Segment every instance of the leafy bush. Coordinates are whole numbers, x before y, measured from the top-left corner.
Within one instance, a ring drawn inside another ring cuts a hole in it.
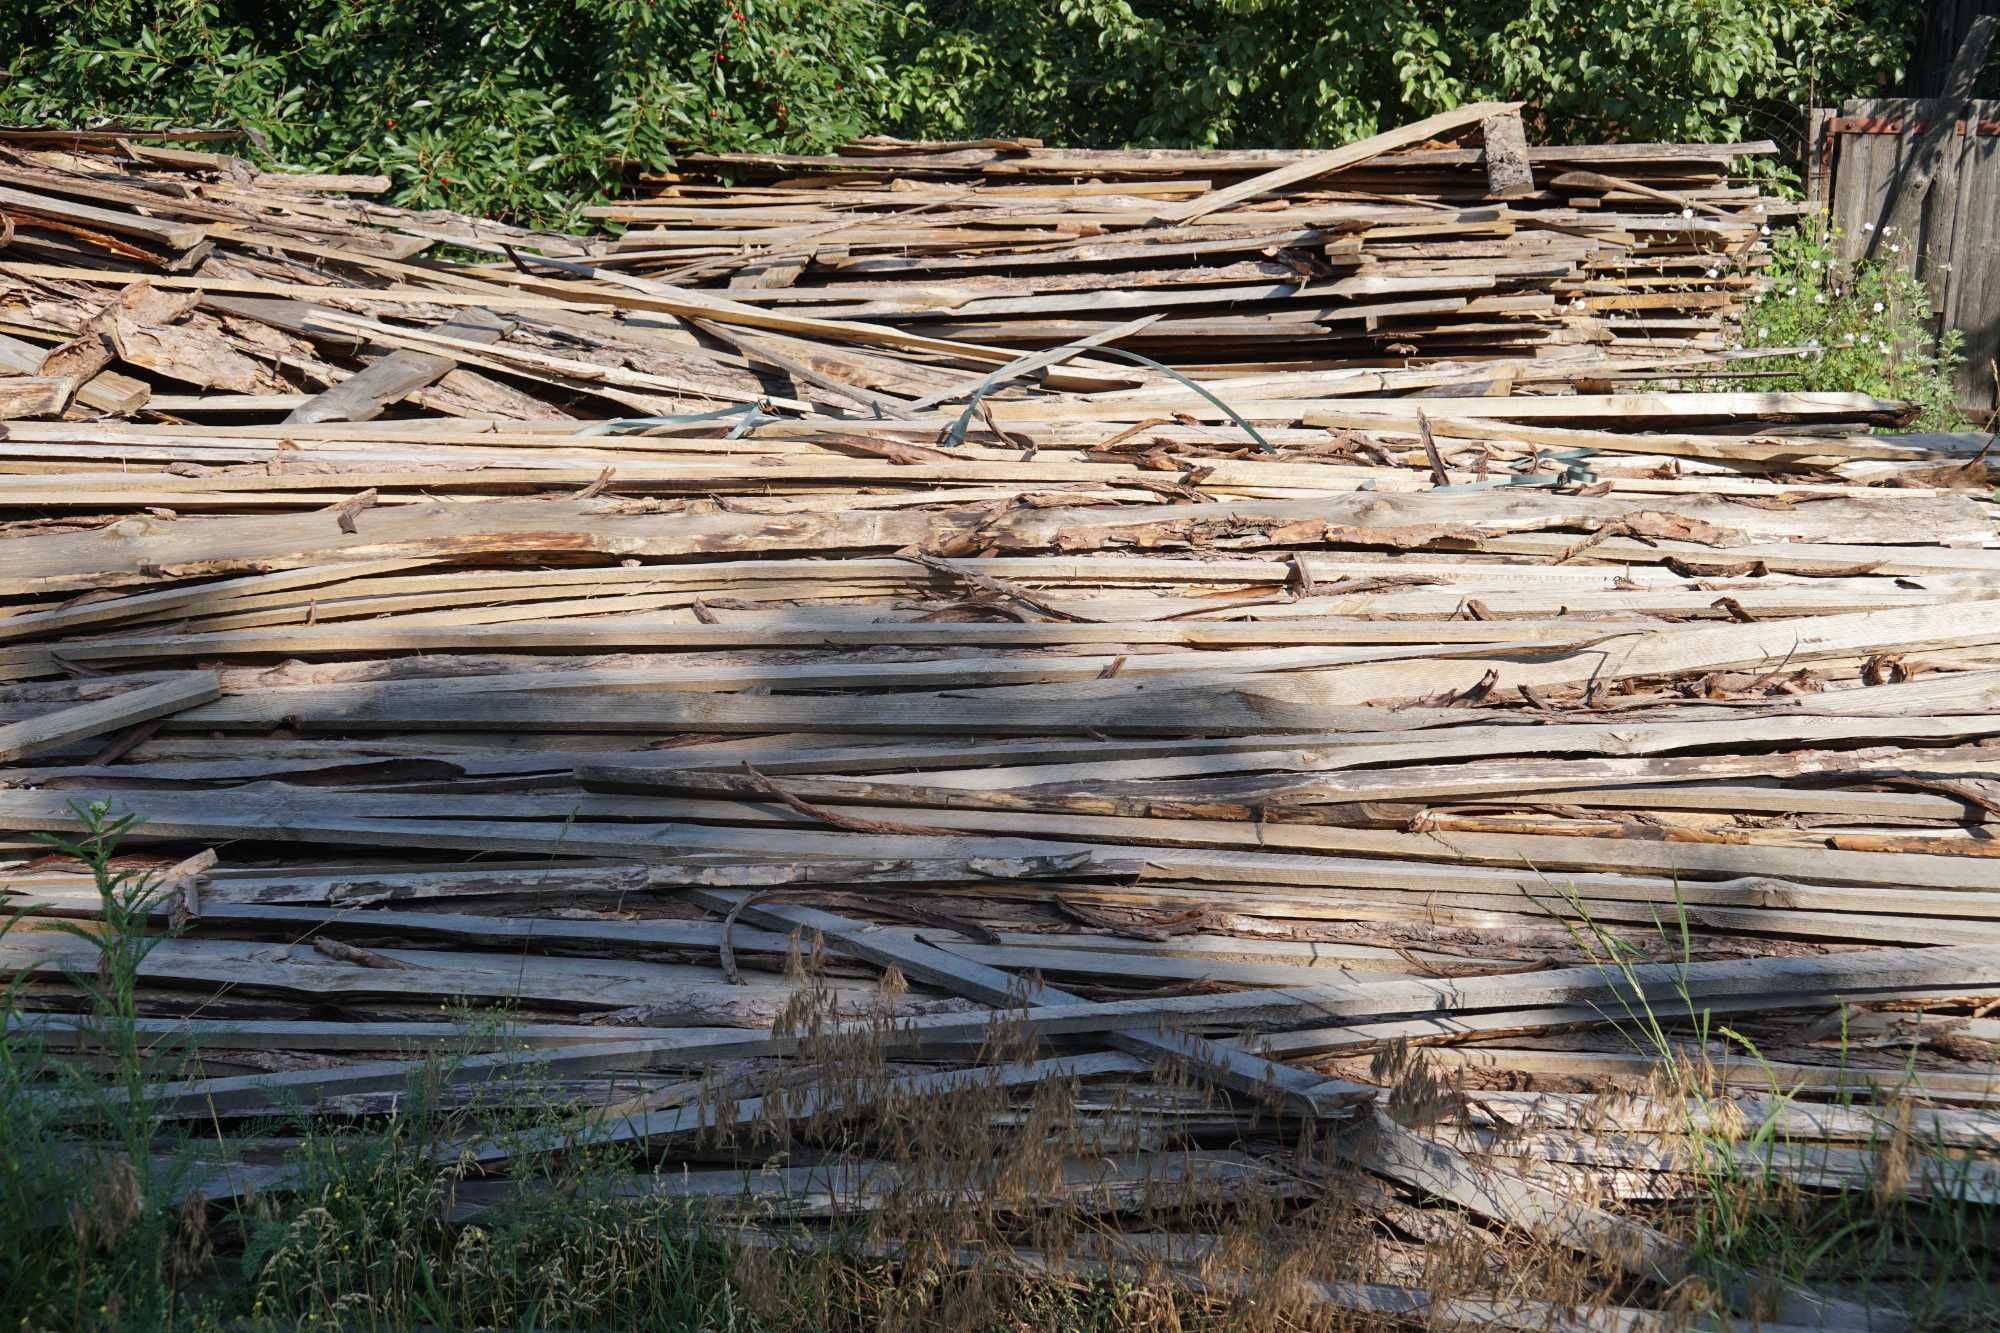
[[[955,76],[933,80],[944,91],[926,107],[929,125],[959,132],[1019,132],[1074,142],[1211,146],[1328,145],[1476,99],[1525,100],[1541,140],[1803,138],[1803,107],[1868,92],[1898,73],[1921,8],[1886,0],[1463,0],[1447,8],[1411,0],[1229,0],[1201,6],[1155,0],[937,0],[918,60]]]
[[[230,0],[13,0],[23,38],[0,80],[0,123],[240,126],[256,134],[265,157],[314,170],[384,172],[393,179],[395,203],[451,207],[509,218],[557,220],[613,183],[626,160],[665,166],[679,140],[717,148],[816,149],[904,118],[915,76],[893,73],[886,57],[908,24],[901,12],[876,0],[440,0],[298,0],[285,6]]]
[[[1884,0],[1463,0],[1446,9],[1409,0],[578,0],[302,0],[9,0],[16,40],[0,71],[0,123],[242,126],[258,134],[265,158],[324,171],[386,171],[398,204],[454,207],[522,220],[559,221],[614,182],[623,162],[667,166],[677,145],[816,151],[863,132],[938,136],[1024,134],[1072,144],[1325,145],[1482,97],[1529,101],[1539,139],[1797,137],[1809,88],[1822,104],[1872,90],[1897,72],[1920,8]]]
[[[1850,391],[1913,402],[1921,408],[1919,429],[1950,430],[1960,425],[1953,380],[1962,358],[1962,333],[1949,329],[1940,340],[1932,336],[1929,295],[1924,284],[1894,264],[1902,243],[1888,236],[1886,261],[1845,263],[1838,258],[1838,231],[1816,218],[1803,227],[1774,237],[1768,287],[1753,298],[1742,328],[1743,343],[1750,348],[1803,348],[1804,352],[1758,361],[1759,368],[1784,372],[1763,385],[1772,390]]]

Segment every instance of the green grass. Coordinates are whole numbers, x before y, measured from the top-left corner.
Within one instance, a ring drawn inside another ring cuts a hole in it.
[[[441,1093],[455,1058],[505,1043],[505,1014],[463,1014],[464,1050],[428,1058],[389,1112],[340,1129],[300,1112],[234,1130],[267,1144],[286,1143],[298,1176],[283,1194],[215,1206],[182,1188],[218,1154],[151,1114],[147,1086],[188,1072],[184,1055],[151,1047],[137,1028],[140,962],[159,937],[145,931],[148,914],[168,907],[157,880],[113,868],[120,839],[132,821],[97,806],[78,808],[84,836],[50,844],[90,866],[100,892],[97,922],[35,921],[98,946],[98,967],[70,977],[93,1013],[98,1076],[82,1075],[30,1033],[0,1044],[0,1329],[475,1328],[630,1328],[650,1330],[876,1328],[908,1312],[911,1292],[885,1265],[814,1254],[745,1256],[671,1196],[611,1192],[646,1165],[624,1150],[527,1157],[497,1203],[460,1206],[461,1173],[441,1145],[476,1137],[501,1140],[576,1122],[576,1106],[531,1060],[466,1106],[447,1110]],[[1021,1293],[1022,1328],[1124,1328],[1130,1293],[1112,1284],[1039,1283]],[[5,993],[0,1016],[20,1013],[19,982]],[[920,1307],[950,1294],[948,1278],[927,1289]],[[23,926],[19,915],[0,923],[0,934]]]
[[[66,929],[97,942],[99,967],[71,979],[94,1013],[101,1059],[90,1081],[30,1038],[0,1043],[0,1329],[487,1328],[625,1328],[663,1330],[1138,1330],[1381,1326],[1364,1317],[1295,1307],[1277,1282],[1247,1300],[1207,1299],[1173,1283],[1000,1273],[964,1266],[963,1252],[1019,1244],[1060,1257],[1098,1223],[1056,1211],[1025,1225],[1008,1211],[1041,1194],[1050,1167],[1093,1150],[1071,1088],[1044,1086],[1010,1147],[959,1131],[1013,1105],[1003,1093],[884,1107],[880,1122],[791,1126],[792,1162],[841,1148],[911,1167],[916,1179],[1013,1182],[970,1208],[920,1193],[830,1236],[862,1243],[843,1251],[740,1246],[719,1217],[700,1214],[669,1194],[631,1189],[649,1163],[629,1148],[516,1155],[513,1177],[473,1192],[447,1145],[476,1136],[501,1141],[587,1121],[573,1092],[528,1061],[472,1098],[447,1088],[455,1059],[506,1044],[506,1014],[465,1012],[463,1048],[431,1056],[388,1111],[363,1108],[343,1121],[296,1111],[232,1130],[298,1169],[285,1192],[221,1205],[183,1196],[192,1170],[218,1154],[219,1126],[184,1132],[150,1114],[147,1085],[189,1071],[187,1055],[149,1047],[135,1028],[147,913],[159,907],[160,884],[112,868],[124,821],[98,806],[81,810],[85,835],[61,846],[94,870],[102,922]],[[1901,1302],[1925,1329],[2000,1328],[1995,1210],[1901,1190],[1911,1172],[1956,1170],[1952,1153],[1912,1131],[1907,1098],[1868,1103],[1879,1118],[1877,1179],[1864,1189],[1810,1190],[1756,1164],[1768,1154],[1811,1151],[1764,1124],[1739,1131],[1709,1069],[1683,1054],[1715,1039],[1753,1063],[1763,1056],[1745,1035],[1713,1021],[1686,993],[1658,1009],[1644,999],[1633,972],[1640,950],[1591,922],[1572,896],[1570,929],[1588,954],[1630,986],[1618,1026],[1657,1062],[1657,1093],[1684,1112],[1678,1134],[1698,1164],[1692,1197],[1642,1216],[1690,1243],[1699,1271],[1717,1282],[1746,1269],[1809,1288]],[[1221,1234],[1239,1274],[1363,1272],[1370,1225],[1332,1190],[1310,1210],[1204,1218],[1164,1212],[1138,1224]],[[1580,1258],[1494,1236],[1526,1296],[1567,1287],[1559,1300],[1622,1303],[1635,1298]],[[1474,1289],[1491,1284],[1483,1264],[1447,1260],[1424,1280]],[[1658,925],[1684,961],[1694,954],[1684,912]],[[1406,1076],[1414,1089],[1426,1074],[1419,1052]],[[19,989],[5,993],[5,1013],[18,1012]],[[827,1064],[835,1078],[871,1075]]]
[[[1993,1257],[2000,1248],[2000,1215],[1964,1197],[1965,1161],[1947,1145],[1912,1131],[1908,1117],[1915,1100],[1843,1091],[1816,1106],[1869,1113],[1879,1127],[1868,1140],[1847,1146],[1869,1150],[1877,1166],[1868,1188],[1807,1189],[1775,1166],[1779,1160],[1826,1161],[1824,1144],[1787,1135],[1778,1112],[1801,1102],[1783,1085],[1753,1041],[1700,1006],[1682,982],[1672,1009],[1655,1008],[1631,969],[1646,956],[1593,921],[1575,892],[1558,887],[1569,914],[1557,917],[1598,966],[1624,983],[1618,1026],[1635,1048],[1653,1057],[1658,1095],[1682,1110],[1681,1137],[1695,1165],[1696,1195],[1668,1225],[1688,1240],[1697,1269],[1713,1276],[1749,1269],[1773,1281],[1901,1305],[1919,1329],[2000,1329],[2000,1274]],[[1724,1091],[1708,1058],[1690,1059],[1686,1052],[1710,1049],[1712,1040],[1771,1076],[1764,1099],[1772,1114],[1745,1132],[1735,1132],[1740,1108]],[[1655,930],[1675,947],[1682,965],[1693,961],[1693,940],[1686,912],[1678,902],[1672,918],[1655,917]],[[1930,1197],[1915,1197],[1903,1187],[1917,1173],[1936,1182]],[[1838,1065],[1847,1068],[1849,1052],[1844,1019]],[[1915,1078],[1914,1047],[1904,1068],[1905,1080]]]

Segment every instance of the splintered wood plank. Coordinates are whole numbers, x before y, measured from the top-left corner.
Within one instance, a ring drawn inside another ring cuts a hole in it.
[[[1725,559],[1705,552],[1835,541],[1970,544],[1985,541],[1993,524],[1976,502],[1961,496],[1857,496],[1773,510],[1706,497],[1680,499],[1666,515],[1654,497],[1564,497],[1547,494],[1383,494],[1361,492],[1318,500],[1017,508],[998,515],[973,507],[905,512],[630,514],[605,501],[547,500],[398,506],[364,515],[356,531],[290,516],[170,521],[133,516],[112,530],[39,536],[23,543],[0,580],[0,592],[29,592],[145,582],[149,566],[186,570],[183,576],[352,560],[533,551],[551,555],[680,556],[774,551],[895,550],[912,545],[933,554],[1057,552],[1202,547],[1223,539],[1254,545],[1346,543],[1402,550],[1439,543],[1503,550],[1502,542],[1547,540],[1553,550],[1587,556],[1608,541],[1625,542],[1615,525],[1621,518],[1649,539],[1681,540],[1696,558]],[[1593,535],[1593,543],[1554,536],[1548,528]]]
[[[128,209],[105,208],[0,185],[0,211],[27,220],[50,219],[146,240],[175,251],[187,250],[200,243],[207,236],[207,228],[197,224],[169,222],[141,215]]]
[[[279,946],[244,941],[182,938],[161,941],[142,962],[139,975],[149,984],[240,991],[321,1001],[370,999],[435,1003],[452,997],[492,1004],[523,1003],[593,1013],[646,1004],[657,1026],[729,1027],[767,1030],[795,996],[799,985],[768,973],[745,985],[732,985],[714,968],[621,959],[403,948],[368,948],[363,962],[330,955],[304,942]],[[12,933],[0,945],[0,971],[59,980],[91,965],[95,944],[45,930]],[[866,1012],[878,990],[871,983],[842,981],[831,988],[835,1002],[853,1013]]]

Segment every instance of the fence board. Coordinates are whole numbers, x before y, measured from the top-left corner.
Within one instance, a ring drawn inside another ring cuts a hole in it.
[[[1935,99],[1857,99],[1843,104],[1838,115],[1816,120],[1828,136],[1815,144],[1815,162],[1830,162],[1831,184],[1823,190],[1840,231],[1839,252],[1847,261],[1862,257],[1874,243],[1874,258],[1894,263],[1922,279],[1929,289],[1933,315],[1940,328],[1955,328],[1964,333],[1966,360],[1957,381],[1960,406],[1982,415],[2000,406],[1994,366],[2000,359],[2000,207],[2000,134],[1972,132],[1952,135],[1914,236],[1879,237],[1899,193],[1907,186],[1907,173],[1924,124],[1938,112]],[[2000,121],[2000,99],[1971,102],[1965,120],[1968,128]],[[1846,129],[1841,122],[1854,119],[1895,122],[1902,127],[1895,133]]]

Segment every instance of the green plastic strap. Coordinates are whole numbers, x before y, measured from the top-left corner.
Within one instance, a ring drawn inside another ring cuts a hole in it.
[[[1504,478],[1490,481],[1433,487],[1426,494],[1466,493],[1513,486],[1549,488],[1568,484],[1587,485],[1597,479],[1586,460],[1597,456],[1594,449],[1585,447],[1571,450],[1555,451],[1538,450],[1526,463],[1527,470],[1513,473]],[[1553,474],[1532,471],[1544,461],[1556,462],[1563,466],[1562,472]]]
[[[739,416],[743,418],[724,438],[733,440],[739,438],[756,425],[777,418],[764,414],[762,401],[702,413],[617,419],[595,423],[575,433],[574,438],[597,436],[628,430],[654,427],[694,424]]]
[[[1266,452],[1277,453],[1276,449],[1243,417],[1203,386],[1174,369],[1141,354],[1113,346],[1098,346],[1088,350],[1098,353],[1115,356],[1137,364],[1159,370],[1194,391],[1224,413]],[[948,432],[942,443],[946,447],[954,447],[962,443],[978,404],[987,392],[1009,375],[1027,357],[1002,367],[973,390],[965,408]]]

